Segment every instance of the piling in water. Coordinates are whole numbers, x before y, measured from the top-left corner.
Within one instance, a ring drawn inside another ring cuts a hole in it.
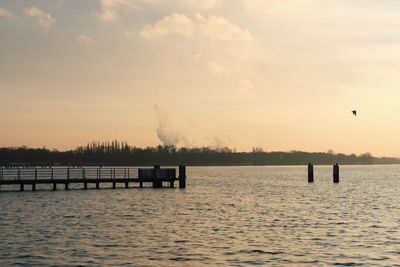
[[[339,176],[340,178],[339,171],[339,166],[337,162],[334,166],[333,164],[333,182],[335,183],[339,183]]]
[[[310,162],[308,165],[308,181],[309,183],[313,183],[314,181],[314,167]]]
[[[179,168],[179,188],[183,189],[186,188],[186,166],[182,165],[180,165]]]

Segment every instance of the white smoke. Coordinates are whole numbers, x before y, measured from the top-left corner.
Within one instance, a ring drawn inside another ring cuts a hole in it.
[[[156,105],[154,105],[154,109],[157,115],[157,123],[156,132],[158,137],[164,146],[167,146],[172,145],[177,146],[183,143],[185,143],[186,138],[177,130],[176,126],[172,122],[170,114],[164,109]]]

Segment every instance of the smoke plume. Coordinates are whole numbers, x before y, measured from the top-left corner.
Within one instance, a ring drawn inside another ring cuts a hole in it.
[[[185,139],[181,133],[177,130],[175,125],[173,123],[170,115],[167,111],[160,107],[156,105],[154,105],[154,109],[157,115],[157,123],[156,132],[158,137],[164,146],[171,145],[177,146],[185,142]]]

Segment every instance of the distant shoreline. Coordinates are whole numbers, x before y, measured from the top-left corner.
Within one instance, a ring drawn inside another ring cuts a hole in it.
[[[331,165],[337,163],[343,165],[391,165],[400,164],[400,158],[388,157],[375,157],[368,153],[357,155],[354,154],[348,155],[340,153],[308,152],[299,151],[281,152],[272,151],[268,153],[256,148],[253,152],[237,152],[228,148],[224,148],[212,149],[207,147],[197,148],[177,148],[173,146],[164,146],[141,148],[130,146],[126,143],[121,143],[117,141],[109,143],[91,143],[85,146],[79,147],[73,150],[65,151],[50,150],[45,148],[37,149],[25,147],[13,148],[0,148],[0,166],[119,166],[150,166],[155,165],[174,166],[178,165],[195,166],[299,166],[311,163],[315,165]]]

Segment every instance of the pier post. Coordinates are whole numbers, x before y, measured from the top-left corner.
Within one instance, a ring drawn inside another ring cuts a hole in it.
[[[69,183],[65,183],[65,190],[69,190]]]
[[[333,182],[335,183],[339,183],[339,177],[340,179],[339,170],[339,166],[337,162],[334,166],[333,164]]]
[[[32,185],[32,191],[36,191],[36,184],[34,182]]]
[[[87,190],[88,189],[87,184],[87,182],[84,182],[84,190]]]
[[[125,188],[129,188],[129,183],[127,182],[125,182]]]
[[[160,169],[160,165],[154,165],[153,174],[153,188],[161,188],[162,186],[162,181],[159,181],[157,175],[157,169]]]
[[[186,188],[186,166],[184,165],[180,165],[179,168],[179,188],[183,189]]]
[[[143,182],[141,182],[139,184],[141,189],[142,187],[143,189]]]
[[[313,183],[314,181],[314,167],[310,162],[308,165],[308,181],[309,183]]]
[[[116,189],[116,182],[114,180],[113,185],[113,189]]]
[[[162,188],[163,187],[162,182],[161,180],[154,180],[153,183],[153,188]]]
[[[55,183],[53,183],[53,191],[56,191],[57,189],[57,184]]]
[[[22,182],[20,185],[20,191],[24,191],[24,184]]]
[[[96,180],[96,189],[97,189],[101,188],[98,186],[100,185],[98,180],[97,182]]]

